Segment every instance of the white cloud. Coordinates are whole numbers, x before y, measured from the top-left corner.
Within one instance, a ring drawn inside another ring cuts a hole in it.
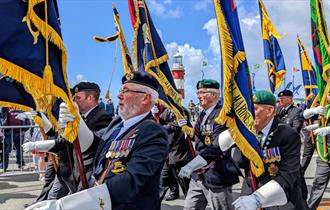
[[[159,16],[167,18],[172,18],[176,19],[181,17],[182,13],[182,8],[179,7],[171,8],[170,7],[172,3],[172,1],[170,0],[166,0],[161,3],[155,0],[150,0],[148,5],[150,6],[150,10],[154,12],[153,14]]]
[[[207,0],[201,0],[199,1],[198,1],[194,4],[192,8],[193,8],[193,10],[199,11],[204,10],[202,11],[206,11],[210,8],[208,8],[210,4],[211,6],[212,2],[213,1]]]
[[[207,59],[203,53],[202,49],[197,49],[192,46],[188,44],[180,45],[176,42],[172,42],[166,45],[166,49],[168,53],[170,58],[169,63],[171,69],[173,62],[173,57],[178,51],[183,57],[183,63],[185,70],[185,99],[184,104],[187,105],[191,98],[197,103],[196,89],[196,85],[199,80],[202,79],[202,69],[204,73],[204,78],[211,78],[219,81],[220,77],[219,71],[215,71],[216,68],[210,64],[206,67],[202,67],[202,61]]]
[[[219,37],[217,25],[216,19],[215,18],[208,21],[208,22],[204,24],[203,29],[207,31],[207,35],[208,33],[210,36],[210,41],[208,49],[212,51],[213,54],[217,56],[220,55],[220,50]]]
[[[254,25],[256,25],[260,24],[260,15],[257,15],[257,16],[249,18],[245,18],[241,19],[241,22],[246,25],[248,26],[246,27],[250,30]]]
[[[84,75],[82,74],[77,74],[74,80],[71,82],[73,84],[70,86],[73,86],[81,82],[85,82],[88,80],[86,80]]]

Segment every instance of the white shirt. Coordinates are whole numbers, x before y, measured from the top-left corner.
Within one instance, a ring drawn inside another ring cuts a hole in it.
[[[144,113],[140,115],[133,117],[127,120],[123,120],[122,123],[123,121],[123,126],[120,131],[116,138],[120,136],[130,128],[134,125],[139,122],[146,117],[149,113],[150,112],[145,112],[147,113]]]
[[[86,112],[87,113],[81,114],[84,118],[87,118],[88,114],[94,109],[99,105],[97,105],[95,106]]]
[[[206,110],[203,111],[205,111],[205,115],[202,121],[201,125],[204,125],[206,120],[210,114],[214,109],[217,104],[215,104],[215,105],[211,107]]]
[[[266,128],[265,126],[262,130],[263,136],[261,140],[261,145],[262,147],[264,143],[266,138],[267,138],[269,132],[271,128],[274,118],[272,118],[266,126]]]

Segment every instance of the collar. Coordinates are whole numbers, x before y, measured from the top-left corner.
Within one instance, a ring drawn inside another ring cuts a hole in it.
[[[117,136],[118,137],[134,125],[139,122],[147,116],[150,112],[147,112],[140,115],[136,116],[135,116],[129,119],[121,121],[123,122],[123,128],[122,128]]]
[[[271,128],[272,124],[274,120],[274,117],[273,117],[266,126],[266,127],[262,129],[262,133],[266,136],[267,136]]]
[[[203,111],[205,111],[205,115],[203,119],[201,124],[203,124],[201,125],[205,124],[205,122],[208,117],[214,109],[215,108],[217,104],[216,104],[212,106],[206,110]]]
[[[85,113],[81,115],[85,118],[87,118],[88,114],[94,109],[99,105],[97,105],[95,106],[86,112],[87,113]]]
[[[288,111],[288,109],[293,105],[291,104],[286,107],[282,107],[287,111]]]

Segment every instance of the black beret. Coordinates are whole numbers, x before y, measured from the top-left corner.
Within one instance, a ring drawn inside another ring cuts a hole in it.
[[[291,96],[292,97],[293,96],[293,92],[289,90],[285,89],[287,90],[284,90],[278,93],[278,97],[285,96]]]
[[[143,72],[135,72],[131,73],[127,73],[122,79],[122,84],[129,83],[133,83],[149,87],[157,91],[158,92],[159,83],[157,81],[154,77],[147,73]]]
[[[99,87],[96,83],[88,82],[80,82],[80,83],[73,87],[74,94],[75,93],[82,91],[95,91],[100,92],[100,88]]]
[[[197,85],[197,89],[204,88],[219,89],[220,85],[216,80],[208,79],[204,79],[199,81],[198,81]]]

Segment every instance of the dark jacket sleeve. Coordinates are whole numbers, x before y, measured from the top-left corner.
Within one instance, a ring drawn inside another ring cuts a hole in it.
[[[281,157],[281,161],[279,167],[279,174],[274,180],[278,182],[282,187],[284,191],[288,194],[289,191],[293,189],[294,189],[295,184],[296,185],[300,175],[300,144],[301,144],[299,135],[295,132],[291,132],[291,135],[286,135],[285,141],[281,141],[280,149]]]
[[[140,131],[139,135],[135,141],[135,144],[129,156],[129,160],[126,165],[126,169],[124,173],[120,175],[114,175],[109,178],[107,177],[105,182],[109,190],[113,206],[120,204],[129,202],[136,198],[136,196],[151,180],[156,178],[155,174],[162,168],[168,153],[168,145],[166,132],[158,125],[154,123],[148,123],[147,127],[140,127],[139,130]]]
[[[292,126],[299,134],[303,126],[304,120],[303,116],[302,115],[302,110],[298,108],[297,107],[297,112],[296,110],[295,115],[293,119],[293,124]]]

